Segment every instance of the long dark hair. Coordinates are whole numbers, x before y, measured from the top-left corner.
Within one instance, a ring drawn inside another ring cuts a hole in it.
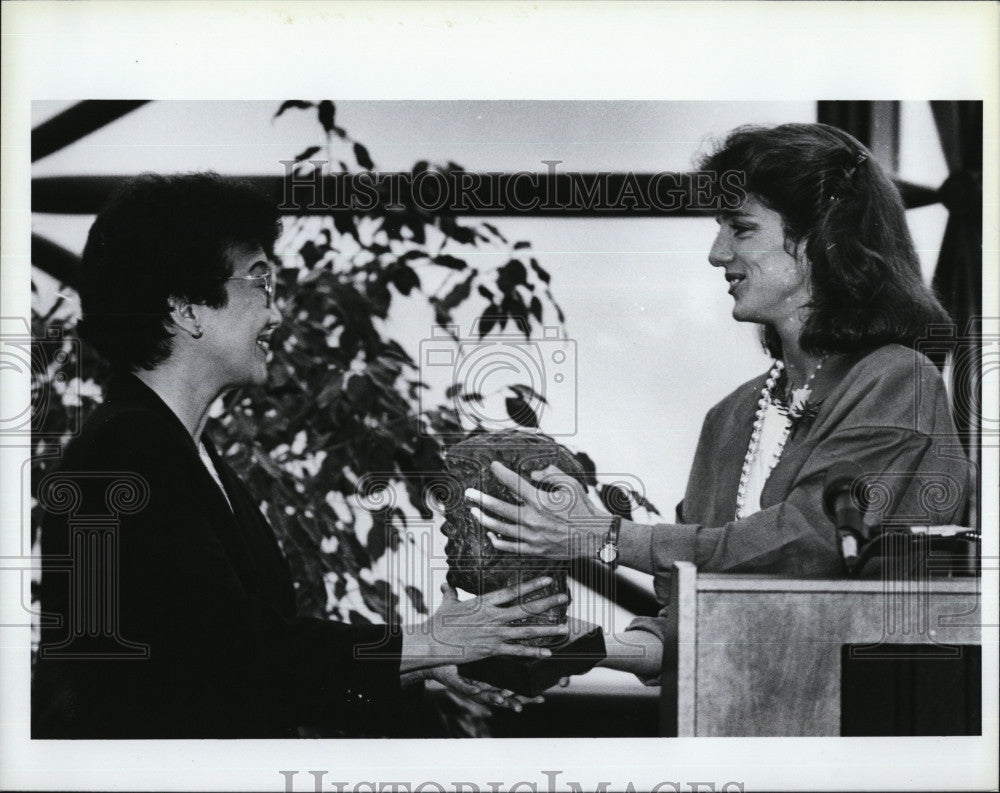
[[[721,175],[728,172],[743,173],[745,191],[782,216],[787,247],[791,251],[804,239],[811,268],[810,314],[799,337],[804,350],[815,353],[866,351],[891,342],[913,347],[928,331],[928,326],[951,322],[932,291],[924,284],[898,190],[861,142],[840,129],[824,124],[787,124],[771,128],[746,126],[733,130],[718,149],[701,160],[700,169]],[[781,356],[781,341],[773,327],[763,326],[762,341],[770,354]]]

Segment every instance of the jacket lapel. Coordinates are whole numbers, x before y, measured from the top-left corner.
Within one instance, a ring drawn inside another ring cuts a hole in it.
[[[259,593],[285,613],[290,607],[294,612],[294,590],[287,562],[271,527],[262,514],[257,503],[242,481],[233,470],[221,457],[211,440],[205,435],[203,441],[227,492],[232,506],[231,514],[240,531],[242,539],[253,558],[257,574]]]
[[[788,440],[777,464],[770,474],[761,494],[761,504],[765,508],[786,499],[802,467],[825,432],[830,414],[837,400],[828,399],[850,370],[862,356],[856,354],[850,355],[836,354],[829,357],[813,382],[809,403],[817,408],[814,416],[806,419],[797,427]]]
[[[114,404],[138,403],[163,415],[179,438],[183,438],[189,450],[187,463],[198,481],[198,492],[177,496],[195,499],[205,512],[209,526],[223,546],[234,571],[249,594],[259,597],[269,597],[284,606],[286,596],[278,594],[282,584],[268,587],[267,582],[275,580],[275,554],[281,555],[272,533],[243,484],[221,459],[207,436],[203,436],[203,441],[223,483],[225,495],[204,464],[193,439],[180,420],[155,392],[133,375],[115,376],[108,385],[108,402]],[[290,588],[287,566],[282,556],[282,568],[277,577]]]

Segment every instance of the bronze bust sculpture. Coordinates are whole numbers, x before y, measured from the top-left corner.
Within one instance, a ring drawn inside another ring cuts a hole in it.
[[[463,494],[470,487],[505,501],[516,502],[516,496],[491,473],[490,463],[496,460],[528,480],[532,472],[554,466],[587,487],[583,467],[569,451],[548,436],[514,430],[475,434],[448,448],[445,461],[451,495],[445,507],[445,523],[441,530],[448,538],[446,549],[449,570],[447,578],[450,585],[477,596],[544,575],[552,578],[552,584],[527,596],[526,602],[557,593],[570,594],[567,585],[571,562],[516,555],[495,549],[481,524],[473,518]],[[586,671],[603,655],[603,640],[597,627],[585,635],[590,639],[582,645],[576,640],[548,638],[525,641],[536,646],[564,645],[576,648],[559,664],[548,664],[552,668],[543,681],[535,669],[518,685],[517,675],[496,677],[496,666],[502,666],[509,672],[511,666],[525,663],[509,659],[491,659],[472,665],[470,677],[499,682],[522,693],[538,693],[561,676]],[[522,620],[532,624],[561,624],[567,621],[568,603]]]

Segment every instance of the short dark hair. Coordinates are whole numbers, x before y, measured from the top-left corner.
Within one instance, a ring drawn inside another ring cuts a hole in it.
[[[734,129],[717,150],[702,159],[700,169],[716,173],[743,172],[745,191],[782,216],[786,241],[791,249],[804,240],[811,267],[811,312],[799,338],[804,350],[815,353],[864,351],[892,342],[912,347],[928,330],[928,325],[949,323],[948,315],[923,281],[919,263],[906,222],[904,205],[897,189],[863,144],[844,131],[826,124],[787,124],[771,128],[751,126]],[[773,328],[765,327],[761,335],[765,348],[773,355],[781,356],[781,341]]]
[[[172,297],[217,308],[226,305],[225,279],[233,274],[229,251],[235,245],[258,243],[270,259],[280,230],[280,221],[275,205],[248,183],[209,172],[174,175],[142,174],[118,189],[97,217],[90,230],[83,255],[79,288],[83,317],[78,331],[117,371],[151,370],[168,358],[172,348],[168,301]]]

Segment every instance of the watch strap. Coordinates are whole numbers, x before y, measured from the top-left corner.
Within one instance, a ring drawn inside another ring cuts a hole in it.
[[[597,555],[600,561],[611,567],[616,565],[618,557],[618,540],[620,532],[622,518],[617,515],[612,517],[611,524],[605,538],[605,542],[598,551]]]
[[[622,520],[622,516],[615,514],[612,519],[611,525],[608,532],[607,538],[607,542],[613,545],[617,548],[620,532]]]

